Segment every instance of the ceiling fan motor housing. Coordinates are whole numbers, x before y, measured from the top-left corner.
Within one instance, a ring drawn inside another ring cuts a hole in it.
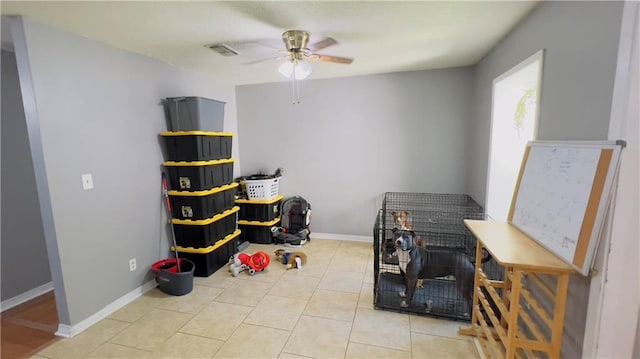
[[[287,51],[292,52],[300,52],[306,49],[308,44],[309,38],[309,33],[305,31],[299,30],[290,30],[286,31],[282,34],[282,38],[285,44]]]

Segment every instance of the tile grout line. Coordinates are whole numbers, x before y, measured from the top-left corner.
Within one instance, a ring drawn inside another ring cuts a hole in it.
[[[352,336],[355,325],[356,318],[357,318],[360,300],[365,284],[364,279],[365,281],[366,273],[366,267],[365,265],[365,270],[363,274],[361,283],[360,284],[360,289],[358,293],[358,301],[357,299],[353,317],[351,321],[351,327],[350,325],[349,335],[347,343],[347,347],[345,348],[345,352],[343,357],[346,357],[349,350],[349,347],[352,342]],[[367,256],[367,263],[368,265],[368,260],[369,258]]]
[[[144,349],[139,348],[121,344],[115,343],[108,341],[102,343],[88,353],[86,355],[89,357],[101,347],[105,344],[108,344],[122,347],[136,350],[143,351],[149,353],[153,353],[153,351],[151,351]]]
[[[306,301],[305,305],[291,331],[279,355],[280,357],[284,353],[303,356],[299,354],[285,352],[285,349],[290,340],[293,335],[293,331],[295,330],[299,323],[305,311],[309,305],[311,300],[318,290],[320,285],[326,274],[334,257],[337,249],[332,254],[325,269],[324,270],[322,275],[319,279],[310,297]]]
[[[396,348],[394,348],[383,346],[367,343],[360,342],[356,341],[350,341],[350,343],[358,344],[387,350],[391,350],[396,351],[408,353],[412,355],[413,357],[412,350],[409,350],[409,351]]]
[[[143,350],[152,353],[155,351],[149,351],[149,350],[118,343],[111,342],[111,340],[128,328],[133,325],[139,321],[147,315],[154,309],[159,310],[163,310],[174,313],[191,315],[191,318],[173,332],[171,334],[165,341],[172,337],[178,333],[187,335],[191,335],[180,331],[185,326],[194,318],[198,315],[210,304],[214,301],[216,297],[220,295],[219,292],[213,299],[204,305],[202,307],[197,313],[192,313],[182,312],[154,305],[152,307],[149,311],[133,322],[128,322],[120,320],[107,317],[106,319],[114,320],[120,322],[129,324],[117,333],[113,335],[90,352],[87,354],[90,354],[106,343],[117,345],[138,350]],[[194,283],[194,287],[196,286]]]
[[[235,293],[231,288],[234,284],[226,288],[212,287],[205,285],[194,285],[194,287],[198,286],[220,290],[220,292],[210,297],[208,295],[198,299],[206,299],[206,303],[197,309],[197,313],[190,313],[178,311],[173,307],[168,305],[164,308],[157,307],[153,304],[153,309],[163,310],[169,312],[189,315],[190,319],[176,330],[171,333],[167,339],[163,340],[161,344],[167,343],[170,338],[178,333],[192,337],[207,339],[221,343],[211,356],[211,358],[215,357],[224,346],[229,345],[229,341],[238,331],[240,326],[244,325],[261,328],[266,328],[281,331],[286,330],[288,333],[286,338],[280,336],[280,340],[284,340],[281,348],[279,352],[279,357],[287,354],[308,358],[310,357],[285,351],[287,346],[293,337],[293,332],[300,324],[303,315],[314,318],[343,323],[351,323],[344,352],[342,358],[346,358],[349,352],[350,344],[356,344],[394,351],[398,353],[408,353],[410,357],[414,357],[413,348],[414,339],[412,335],[425,335],[436,338],[449,339],[458,339],[458,342],[467,342],[468,338],[458,338],[440,334],[431,334],[412,329],[411,322],[412,317],[419,318],[424,316],[417,314],[408,313],[409,321],[410,347],[408,351],[403,349],[387,347],[376,344],[363,343],[358,341],[352,341],[352,337],[355,332],[355,322],[359,311],[364,310],[375,309],[375,298],[371,298],[371,301],[363,302],[362,308],[359,303],[369,296],[369,291],[375,291],[375,280],[369,284],[366,279],[375,274],[366,272],[370,267],[367,262],[364,272],[358,271],[349,271],[360,275],[361,280],[359,284],[359,290],[356,297],[350,295],[357,294],[352,291],[345,291],[341,290],[320,288],[321,283],[326,280],[331,283],[333,281],[327,279],[327,275],[331,272],[332,264],[341,252],[342,246],[338,245],[332,252],[328,262],[322,270],[320,276],[308,276],[298,273],[292,273],[288,276],[286,271],[279,273],[272,271],[274,276],[264,277],[269,280],[276,280],[273,282],[260,280],[255,283],[260,282],[260,287],[268,287],[263,294],[257,297],[258,301],[255,305],[249,305],[218,301],[218,299],[227,289],[229,294]],[[230,304],[248,308],[250,309],[234,330],[220,334],[228,334],[227,339],[210,338],[199,334],[186,333],[181,331],[190,321],[203,313],[205,309],[213,303]],[[296,299],[304,301],[300,314],[292,325],[290,330],[279,328],[275,328],[269,325],[270,321],[263,321],[263,324],[246,323],[247,319],[255,312],[258,306],[267,296]],[[342,312],[341,308],[337,308],[333,311],[334,307],[329,302],[329,308],[324,305],[315,309],[323,309],[316,312],[320,315],[305,314],[305,312],[311,308],[311,300],[322,291],[326,292],[340,294],[349,294],[351,299],[349,301],[356,298],[355,307],[351,321],[322,316],[326,314],[331,315],[335,312]],[[306,287],[300,293],[310,293],[307,298],[303,298],[270,294],[271,290],[280,285],[290,285],[289,280],[293,279],[307,282],[306,278],[312,278],[316,285]],[[112,339],[117,336],[132,325],[138,322],[150,313],[148,312],[132,322],[124,321],[119,319],[107,318],[126,325],[116,333],[90,350],[89,354],[94,353],[102,346],[107,343],[117,346],[153,353],[153,350],[138,348],[133,346],[110,342]],[[481,358],[478,354],[479,350],[474,344],[474,358]],[[366,260],[369,261],[375,254],[369,253]],[[248,277],[239,279],[249,282],[253,279]],[[372,287],[368,292],[363,292],[368,286]],[[224,281],[224,275],[219,278]],[[134,345],[142,344],[137,341]],[[417,328],[422,328],[421,323]],[[241,283],[234,280],[233,283]],[[323,308],[328,309],[325,313]],[[335,278],[339,279],[339,275]]]
[[[364,285],[364,279],[361,284],[360,291],[358,294],[358,301],[356,302],[356,306],[353,317],[351,322],[351,326],[349,332],[349,338],[347,343],[347,347],[345,351],[344,357],[346,357],[347,353],[348,353],[349,347],[352,342],[352,336],[355,323],[358,313],[358,305],[360,301],[360,297],[362,296],[362,292]]]
[[[284,329],[267,327],[245,322],[255,310],[259,303],[267,296],[269,292],[282,278],[284,275],[282,273],[276,282],[262,282],[267,283],[271,284],[271,285],[260,298],[260,299],[256,305],[250,307],[251,309],[239,324],[232,332],[220,347],[216,351],[211,358],[215,357],[215,356],[228,342],[239,329],[243,324],[248,325],[280,330]],[[291,337],[292,330],[287,332],[289,332],[289,336],[287,340],[288,342],[290,335]],[[244,251],[249,253],[250,246]],[[227,304],[234,304],[232,303],[224,303]],[[255,251],[250,251],[255,253],[256,249]]]
[[[300,320],[308,306],[311,300],[317,291],[319,286],[327,271],[335,252],[332,256],[323,273],[310,296],[306,301],[305,305],[292,329],[279,354],[280,357],[284,352],[286,354],[285,349],[290,340],[293,335],[293,332],[296,328]],[[293,353],[288,353],[294,355],[300,355]]]
[[[267,291],[260,299],[256,305],[249,308],[251,308],[251,309],[239,324],[224,341],[224,342],[216,351],[212,356],[211,358],[214,358],[218,352],[222,349],[239,329],[242,325],[243,324],[250,325],[249,323],[245,323],[246,319],[253,313],[256,307],[262,300],[266,295]],[[224,303],[227,304],[233,304],[231,303]],[[273,287],[272,285],[271,288]]]

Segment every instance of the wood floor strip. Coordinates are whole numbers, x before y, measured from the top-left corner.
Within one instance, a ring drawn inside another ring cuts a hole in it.
[[[0,316],[1,328],[1,332],[0,357],[4,359],[18,359],[29,358],[41,350],[59,339],[54,333],[57,329],[58,321],[55,298],[52,292],[50,292],[3,312]]]

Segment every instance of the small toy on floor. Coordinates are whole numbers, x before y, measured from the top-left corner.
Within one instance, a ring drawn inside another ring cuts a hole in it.
[[[239,257],[239,253],[236,254],[230,257],[229,262],[229,270],[235,278],[236,277],[240,274],[239,273],[249,268],[248,265],[243,264],[240,260]]]
[[[267,268],[270,262],[270,257],[266,252],[259,251],[251,255],[244,253],[237,253],[230,257],[229,264],[229,270],[235,278],[244,270],[247,270],[250,275],[254,275],[256,271],[257,272],[262,271]]]
[[[277,249],[274,253],[276,258],[286,265],[286,269],[296,268],[299,269],[307,263],[307,257],[305,253],[301,252],[287,252],[283,249]]]

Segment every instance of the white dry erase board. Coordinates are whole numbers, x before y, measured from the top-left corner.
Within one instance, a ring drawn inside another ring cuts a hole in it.
[[[618,169],[620,154],[624,141],[610,142],[577,141],[573,142],[533,141],[527,143],[508,218],[509,222],[537,242],[575,268],[583,275],[588,275],[591,268],[601,233],[607,208],[612,195],[612,190]]]

